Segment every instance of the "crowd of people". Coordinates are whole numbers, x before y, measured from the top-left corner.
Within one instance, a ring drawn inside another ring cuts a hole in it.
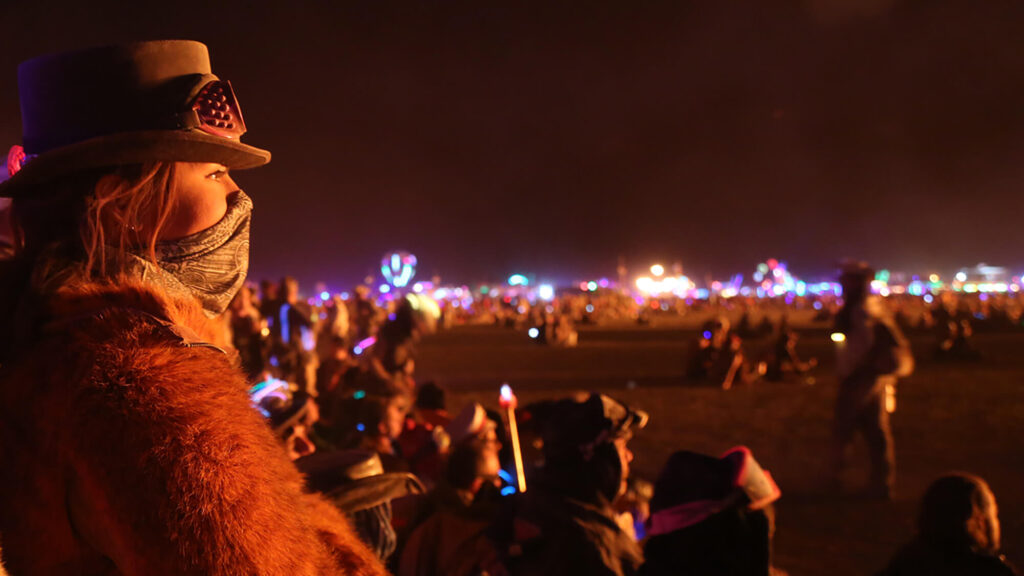
[[[737,447],[718,457],[682,450],[674,452],[653,484],[632,478],[630,440],[647,426],[649,414],[604,394],[590,392],[519,406],[511,392],[502,396],[504,414],[472,402],[449,412],[444,387],[415,379],[416,346],[423,335],[467,315],[466,305],[441,307],[417,294],[399,295],[379,305],[364,288],[350,298],[303,299],[295,279],[246,287],[251,201],[228,173],[268,163],[270,152],[240,142],[246,130],[232,85],[212,74],[206,46],[193,41],[156,41],[90,49],[32,59],[19,68],[25,142],[10,152],[0,194],[12,198],[13,241],[0,265],[0,503],[0,557],[10,574],[380,575],[685,574],[778,575],[771,559],[776,503],[783,493],[747,447]],[[843,306],[833,316],[848,345],[841,353],[835,454],[839,471],[848,437],[859,431],[872,441],[872,496],[891,496],[891,443],[883,393],[904,370],[904,343],[897,325],[870,313],[864,267],[847,272]],[[895,556],[884,574],[1013,574],[1001,558],[996,498],[981,478],[958,473],[938,479],[923,499],[918,537]],[[573,323],[632,313],[629,296],[608,294],[533,306],[502,300],[478,311],[498,322],[528,324],[539,341],[571,346],[578,340]],[[791,335],[779,329],[777,366],[749,366],[727,324],[720,322],[707,330],[707,356],[696,364],[727,387],[750,377],[804,369]],[[951,314],[936,321],[950,330],[948,352],[964,350],[970,321]],[[635,321],[685,306],[678,302],[645,303]]]
[[[418,383],[414,371],[417,341],[436,329],[443,310],[424,306],[416,295],[389,299],[380,306],[359,289],[348,301],[337,297],[313,303],[296,298],[296,280],[286,277],[278,287],[264,281],[259,292],[245,288],[231,305],[225,320],[240,351],[248,345],[253,352],[241,361],[259,381],[253,392],[297,467],[307,475],[310,488],[326,494],[351,519],[363,539],[396,574],[782,574],[772,563],[771,544],[780,489],[747,448],[739,447],[717,457],[682,450],[673,454],[654,483],[630,476],[628,440],[646,426],[648,415],[605,395],[593,393],[535,403],[515,409],[522,470],[517,469],[508,417],[473,402],[450,414],[444,390],[434,382]],[[840,383],[831,471],[836,490],[846,448],[855,432],[865,435],[872,471],[864,494],[889,499],[893,484],[892,440],[886,402],[896,377],[908,375],[913,363],[894,314],[880,314],[866,290],[870,269],[858,264],[844,272],[845,301],[830,320],[845,339],[839,354]],[[937,565],[972,566],[970,573],[1013,574],[1000,558],[995,500],[982,479],[957,473],[937,480],[922,503],[920,536],[896,555],[883,574],[931,574]],[[706,323],[690,365],[691,377],[709,379],[725,388],[759,378],[774,379],[806,374],[817,362],[796,355],[797,334],[786,322],[754,324],[746,314],[733,328],[724,315]],[[769,359],[752,367],[742,354],[742,340],[768,335],[774,344]],[[554,316],[571,317],[578,303],[562,307],[556,299],[552,310],[509,325],[522,329]],[[521,470],[530,487],[522,493],[516,479]],[[302,315],[286,320],[294,309]]]

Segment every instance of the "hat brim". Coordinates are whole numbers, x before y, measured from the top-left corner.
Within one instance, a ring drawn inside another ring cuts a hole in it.
[[[422,494],[426,492],[425,487],[414,474],[401,472],[391,472],[357,479],[343,484],[327,492],[325,496],[344,512],[350,514],[373,507],[386,502],[412,494]]]
[[[152,161],[181,162],[206,162],[222,164],[230,169],[237,170],[252,168],[267,164],[271,158],[271,152],[232,140],[198,131],[151,130],[121,133],[94,138],[45,152],[25,163],[21,170],[0,184],[0,197],[18,197],[33,188],[57,177],[85,170],[113,166],[136,164]]]

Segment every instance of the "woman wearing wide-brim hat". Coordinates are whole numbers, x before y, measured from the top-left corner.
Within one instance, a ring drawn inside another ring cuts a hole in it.
[[[9,153],[0,195],[11,197],[16,255],[0,267],[0,535],[5,566],[12,574],[379,574],[384,570],[330,503],[304,492],[303,480],[246,396],[247,384],[218,332],[216,319],[243,282],[247,270],[251,200],[232,182],[230,171],[266,164],[270,153],[239,142],[246,128],[232,87],[212,74],[205,45],[188,41],[161,41],[92,49],[32,59],[18,68],[24,140]]]

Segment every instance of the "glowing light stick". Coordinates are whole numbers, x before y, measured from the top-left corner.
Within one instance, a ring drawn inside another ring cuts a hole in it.
[[[376,337],[372,336],[357,343],[353,350],[356,355],[360,355],[369,348],[373,346],[376,342]]]
[[[506,383],[501,386],[499,401],[502,407],[506,410],[513,450],[517,479],[517,487],[520,493],[525,492],[527,488],[517,425],[515,414],[515,409],[517,405],[517,399],[509,385]]]

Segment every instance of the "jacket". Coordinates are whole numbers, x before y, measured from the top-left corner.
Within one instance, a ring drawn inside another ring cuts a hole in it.
[[[617,524],[613,511],[607,507],[585,502],[554,493],[536,484],[527,492],[513,498],[510,507],[512,514],[511,522],[499,520],[499,529],[494,532],[494,538],[506,551],[508,572],[514,576],[552,576],[582,574],[594,576],[636,576],[643,561],[643,554],[639,545]]]
[[[383,566],[358,539],[342,515],[321,497],[305,492],[303,479],[247,396],[247,384],[233,356],[224,352],[216,321],[207,320],[195,301],[174,301],[152,286],[136,282],[106,283],[70,282],[40,300],[34,332],[0,372],[0,529],[5,564],[12,574],[158,575],[162,574],[259,575],[384,574]]]

